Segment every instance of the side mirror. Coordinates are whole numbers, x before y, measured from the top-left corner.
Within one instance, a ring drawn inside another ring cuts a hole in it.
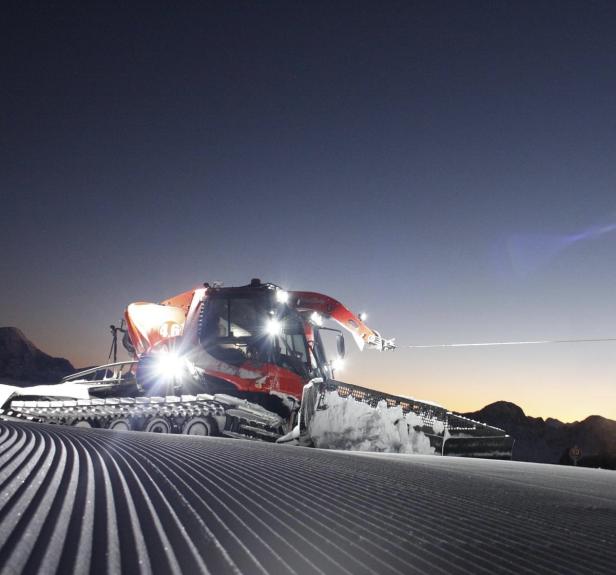
[[[337,337],[337,348],[338,354],[341,359],[344,358],[346,353],[344,336],[340,333],[339,333]]]

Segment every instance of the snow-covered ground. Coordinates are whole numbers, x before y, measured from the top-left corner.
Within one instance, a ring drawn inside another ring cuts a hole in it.
[[[8,573],[265,573],[386,574],[427,573],[431,575],[465,573],[613,573],[616,560],[616,472],[505,461],[488,461],[386,453],[341,452],[217,438],[122,432],[0,421],[0,571]]]
[[[4,384],[0,384],[0,407],[4,405],[10,398],[25,395],[33,396],[82,399],[88,399],[90,396],[88,392],[88,385],[71,382],[47,384],[33,384],[27,387],[23,386],[18,387]]]

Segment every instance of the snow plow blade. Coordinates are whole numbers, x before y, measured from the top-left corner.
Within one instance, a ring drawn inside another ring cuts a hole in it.
[[[427,402],[393,395],[354,385],[333,380],[314,379],[305,386],[302,399],[299,424],[300,444],[335,449],[429,454],[497,459],[511,459],[514,440],[503,430],[465,417],[447,410],[441,406]]]
[[[514,441],[504,430],[470,419],[454,413],[447,412],[446,435],[442,448],[442,455],[483,458],[490,459],[511,459]]]

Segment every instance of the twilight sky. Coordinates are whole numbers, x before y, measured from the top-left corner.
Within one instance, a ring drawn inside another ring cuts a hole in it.
[[[616,336],[616,3],[608,1],[428,2],[210,2],[78,3],[5,2],[0,27],[0,246],[0,325],[17,325],[45,352],[68,357],[77,366],[105,362],[109,345],[108,324],[117,322],[128,302],[160,300],[207,280],[240,286],[256,276],[291,289],[322,291],[369,315],[369,324],[402,345],[460,342]],[[499,399],[514,401],[532,415],[574,420],[596,413],[616,419],[616,343],[585,344],[352,353],[343,380],[439,402],[454,410],[472,410]]]

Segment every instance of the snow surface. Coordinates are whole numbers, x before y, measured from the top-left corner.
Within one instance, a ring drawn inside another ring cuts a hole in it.
[[[408,574],[453,575],[481,574],[613,575],[616,562],[616,472],[541,464],[385,453],[363,453],[297,448],[246,440],[90,429],[0,420],[0,571],[7,574],[122,573],[151,574],[184,573],[306,575],[393,575]]]
[[[326,409],[317,410],[310,421],[308,431],[316,447],[328,449],[435,455],[435,449],[430,446],[429,438],[422,431],[416,431],[413,427],[423,425],[421,418],[413,413],[404,414],[400,406],[388,407],[385,401],[380,401],[376,409],[351,397],[342,398],[335,392],[327,392],[325,396]]]
[[[0,407],[4,405],[10,398],[14,398],[20,396],[34,396],[77,399],[90,399],[88,389],[94,386],[81,383],[67,382],[63,383],[46,385],[36,385],[29,387],[19,387],[0,384]]]

